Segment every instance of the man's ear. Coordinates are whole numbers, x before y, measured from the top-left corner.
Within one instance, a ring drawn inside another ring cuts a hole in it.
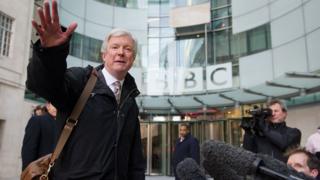
[[[312,176],[315,177],[317,177],[319,175],[319,171],[317,169],[313,169],[310,171]]]

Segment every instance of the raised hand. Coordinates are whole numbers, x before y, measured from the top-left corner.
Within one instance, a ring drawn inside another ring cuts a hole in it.
[[[38,15],[40,19],[41,25],[39,25],[34,19],[32,22],[33,27],[35,28],[38,33],[40,37],[41,45],[44,47],[51,47],[60,45],[66,42],[71,34],[73,33],[77,26],[77,23],[74,22],[70,24],[65,33],[62,31],[60,26],[56,0],[52,0],[52,15],[50,12],[50,6],[48,0],[45,0],[42,8],[39,7],[37,10]]]

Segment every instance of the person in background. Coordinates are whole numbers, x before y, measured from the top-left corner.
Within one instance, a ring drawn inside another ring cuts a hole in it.
[[[313,134],[308,137],[307,141],[305,146],[307,151],[311,152],[313,154],[320,153],[320,125],[317,129],[317,131]]]
[[[176,140],[175,147],[173,155],[173,164],[175,179],[178,180],[180,179],[177,177],[176,168],[179,162],[183,161],[186,158],[191,158],[195,160],[199,165],[200,161],[200,150],[199,143],[197,139],[191,135],[190,131],[190,127],[189,124],[181,124],[179,128],[179,133],[180,137]]]
[[[285,121],[287,116],[287,108],[284,102],[280,100],[275,99],[268,103],[268,108],[270,108],[272,112],[271,116],[264,119],[259,119],[256,126],[260,133],[252,133],[246,130],[245,132],[244,139],[243,147],[248,150],[257,153],[267,154],[274,158],[278,159],[284,162],[288,161],[284,155],[287,150],[298,147],[300,144],[301,138],[301,134],[300,130],[296,128],[292,128],[287,126]]]
[[[30,118],[25,129],[25,134],[23,140],[22,148],[21,152],[22,160],[22,170],[26,168],[28,164],[45,155],[52,153],[55,147],[57,139],[57,127],[55,119],[57,112],[56,108],[50,103],[46,103],[45,107],[46,111],[43,111],[43,108],[40,106],[36,109],[41,112],[40,115],[35,115]]]
[[[304,174],[315,178],[318,180],[320,179],[320,160],[313,154],[309,152],[305,149],[301,148],[297,148],[288,153],[288,159],[287,164],[296,170],[296,171],[304,173]]]
[[[43,107],[40,105],[38,105],[34,108],[33,113],[32,115],[37,116],[39,116],[43,114]]]

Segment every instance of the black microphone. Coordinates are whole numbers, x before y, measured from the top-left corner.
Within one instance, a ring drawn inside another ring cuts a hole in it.
[[[210,175],[212,177],[214,177],[214,180],[242,180],[245,178],[238,175],[237,175],[236,171],[229,167],[228,167],[220,161],[210,161],[205,159],[202,163],[206,170]]]
[[[201,147],[201,153],[204,158],[203,162],[219,162],[223,165],[224,169],[231,169],[235,171],[237,175],[243,176],[250,175],[254,175],[264,179],[282,179],[295,180],[314,179],[301,173],[296,172],[296,171],[289,167],[284,163],[269,156],[265,155],[258,155],[251,152],[247,151],[242,148],[237,148],[225,143],[213,140],[208,140],[203,143]],[[211,167],[209,163],[203,163],[204,167],[210,174],[214,174],[214,172],[209,172],[215,169]],[[218,178],[217,176],[213,178]]]
[[[204,172],[195,161],[194,159],[190,158],[185,158],[184,160],[179,163],[178,164],[176,168],[176,172],[178,176],[181,180],[206,180],[206,177]]]

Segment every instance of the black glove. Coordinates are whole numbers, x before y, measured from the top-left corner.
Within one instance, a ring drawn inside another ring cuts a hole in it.
[[[256,119],[255,129],[255,133],[261,136],[265,135],[264,134],[268,129],[268,124],[264,117],[260,117]]]

